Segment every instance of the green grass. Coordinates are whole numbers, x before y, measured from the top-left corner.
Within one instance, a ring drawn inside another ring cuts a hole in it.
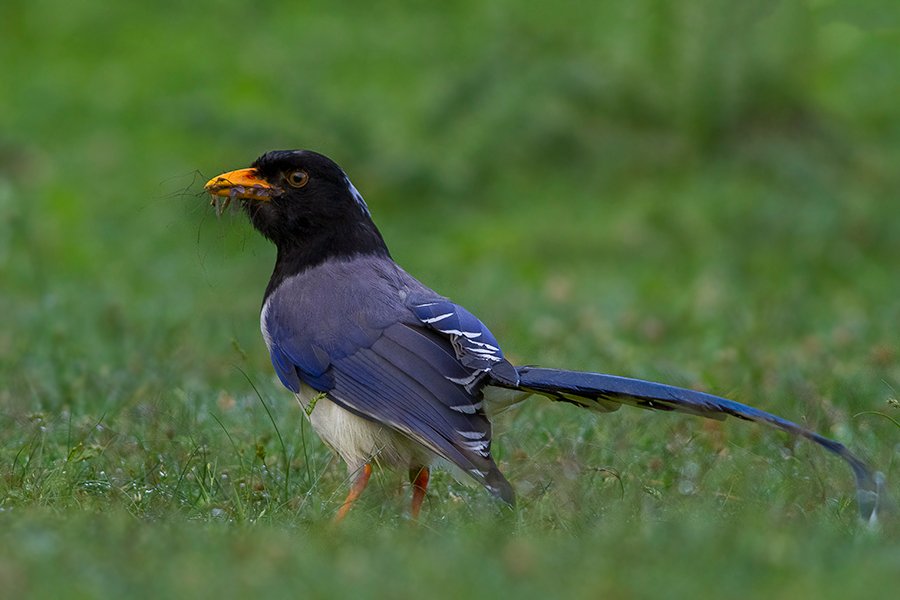
[[[10,0],[2,8],[0,135],[0,595],[43,597],[447,596],[515,594],[520,597],[891,597],[900,563],[900,528],[892,499],[876,532],[857,523],[850,470],[817,447],[742,422],[718,422],[628,410],[603,417],[537,400],[498,418],[496,452],[521,499],[514,514],[502,510],[484,493],[438,472],[418,526],[405,517],[409,491],[399,474],[381,473],[341,528],[329,524],[347,489],[346,473],[306,425],[296,404],[274,379],[256,318],[274,252],[238,215],[216,220],[200,191],[207,177],[246,165],[264,150],[307,146],[334,156],[362,190],[398,262],[423,281],[477,312],[516,362],[599,370],[713,391],[785,416],[844,442],[886,474],[888,498],[899,497],[900,223],[900,12],[889,0],[734,3],[719,1],[602,3],[451,2],[424,9],[351,3],[154,3],[143,6]]]

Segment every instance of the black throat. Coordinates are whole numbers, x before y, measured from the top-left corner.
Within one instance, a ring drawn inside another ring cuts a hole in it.
[[[332,227],[312,229],[286,239],[274,239],[277,249],[276,262],[264,296],[263,303],[276,288],[286,279],[329,261],[347,260],[359,256],[374,256],[390,258],[390,254],[382,236],[372,221],[368,219],[350,222],[342,227]]]

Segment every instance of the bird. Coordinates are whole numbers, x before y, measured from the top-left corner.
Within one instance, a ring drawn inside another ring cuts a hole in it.
[[[394,261],[364,199],[340,165],[312,150],[282,150],[265,152],[248,167],[223,173],[209,180],[205,188],[217,210],[232,201],[245,213],[253,227],[276,246],[275,265],[262,299],[260,329],[278,380],[297,398],[318,437],[347,464],[350,491],[333,518],[342,520],[367,486],[375,465],[391,469],[407,469],[412,487],[410,517],[417,520],[427,491],[431,467],[437,462],[448,463],[508,505],[515,505],[515,492],[492,456],[492,415],[535,395],[602,413],[613,412],[623,405],[658,411],[676,412],[722,420],[728,416],[777,428],[812,441],[847,462],[855,477],[860,517],[875,523],[883,477],[840,443],[769,412],[711,394],[670,385],[609,374],[512,365],[489,328],[470,311],[420,282]]]

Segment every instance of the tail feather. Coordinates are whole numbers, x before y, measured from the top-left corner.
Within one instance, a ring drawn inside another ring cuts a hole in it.
[[[880,472],[872,472],[868,466],[841,444],[790,421],[764,411],[730,400],[702,392],[641,380],[605,374],[527,367],[518,367],[517,371],[519,376],[518,388],[555,399],[606,412],[615,410],[621,403],[645,409],[680,412],[720,420],[730,416],[771,426],[811,440],[845,460],[855,474],[859,509],[863,520],[872,523],[876,522],[879,497],[885,476]]]

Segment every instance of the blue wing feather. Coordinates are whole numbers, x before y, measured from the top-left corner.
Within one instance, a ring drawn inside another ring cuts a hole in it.
[[[264,313],[262,322],[269,348],[271,361],[278,377],[284,386],[295,393],[299,393],[301,381],[319,392],[325,392],[333,388],[334,384],[332,376],[328,371],[331,364],[331,358],[325,351],[313,344],[301,344],[289,330],[270,319]]]
[[[335,384],[330,396],[334,402],[362,416],[389,426],[407,435],[458,466],[498,496],[511,503],[513,499],[512,489],[497,468],[491,457],[491,426],[481,407],[481,395],[453,382],[452,376],[467,371],[449,351],[446,343],[426,330],[400,323],[390,326],[369,348],[361,348],[352,354],[334,361],[331,370]]]
[[[446,299],[430,299],[426,301],[411,301],[409,307],[422,324],[443,335],[448,337],[459,361],[470,370],[469,388],[480,384],[484,375],[489,373],[491,377],[508,385],[518,385],[518,375],[514,367],[506,361],[499,344],[487,326],[465,308]]]

